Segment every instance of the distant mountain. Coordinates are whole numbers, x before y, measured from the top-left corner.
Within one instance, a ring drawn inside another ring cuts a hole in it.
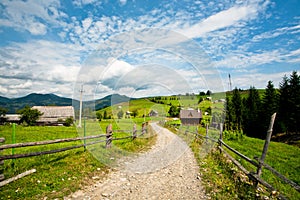
[[[8,109],[8,113],[15,113],[27,105],[31,107],[34,106],[43,106],[43,105],[47,106],[51,105],[62,106],[68,106],[72,105],[73,102],[74,104],[75,109],[79,109],[79,102],[78,100],[74,100],[70,98],[61,97],[54,94],[41,94],[33,93],[26,96],[18,98],[8,98],[0,96],[0,107],[2,107]],[[127,101],[131,98],[117,94],[114,94],[104,97],[104,98],[93,101],[88,101],[84,102],[84,107],[96,108],[96,110],[115,104]]]
[[[124,95],[114,94],[113,95],[109,95],[101,99],[96,100],[95,103],[95,109],[98,110],[109,106],[123,102],[126,102],[133,98],[130,98]]]

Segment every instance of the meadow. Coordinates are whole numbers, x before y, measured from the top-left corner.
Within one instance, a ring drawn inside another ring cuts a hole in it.
[[[36,169],[36,172],[4,186],[0,188],[0,199],[42,199],[45,197],[52,199],[58,198],[61,199],[65,196],[85,186],[90,184],[94,181],[93,177],[97,179],[101,179],[106,176],[111,167],[110,163],[100,159],[90,150],[94,148],[101,149],[103,151],[112,152],[116,149],[132,153],[142,151],[146,149],[154,143],[156,138],[154,135],[147,135],[147,137],[142,138],[113,141],[113,147],[110,151],[105,150],[105,142],[99,143],[95,145],[91,145],[84,149],[83,147],[54,154],[25,158],[4,161],[4,174],[6,179],[13,177],[28,170]],[[100,128],[105,128],[108,123],[114,123],[114,119],[110,121],[104,121],[101,123],[93,121],[87,121],[85,126],[77,130],[75,126],[68,127],[52,126],[54,127],[38,126],[27,127],[19,125],[16,126],[16,143],[39,141],[67,138],[74,138],[79,136],[83,133],[83,129],[86,128],[86,135],[99,134],[105,133]],[[81,144],[85,141],[78,141],[74,142],[62,143],[34,147],[14,148],[14,154],[50,150]],[[12,144],[12,128],[10,124],[5,126],[0,126],[0,136],[6,139],[5,144]],[[132,133],[116,132],[113,137],[122,137]],[[12,154],[12,149],[3,150],[3,155],[8,155]],[[144,119],[136,119],[139,127]],[[108,161],[111,159],[112,153],[109,153]],[[114,130],[119,129],[119,126],[114,126]],[[132,130],[131,124],[127,126]]]
[[[299,185],[300,185],[300,160],[299,147],[282,143],[276,142],[271,142],[269,146],[265,162],[266,163],[276,169],[280,173],[286,177]],[[260,139],[255,138],[251,138],[240,134],[232,133],[225,133],[225,137],[224,141],[229,145],[240,152],[252,159],[256,156],[261,157],[262,152],[265,141]],[[262,178],[269,183],[280,192],[284,195],[290,199],[300,199],[300,193],[274,175],[268,169],[263,169]],[[256,168],[252,165],[243,160],[238,158],[236,155],[232,155],[241,162],[243,166],[247,167],[247,170],[256,172]]]
[[[245,174],[242,173],[234,164],[221,154],[217,148],[217,143],[208,143],[215,147],[206,152],[207,145],[205,139],[183,134],[188,127],[181,127],[179,129],[169,128],[170,130],[184,138],[186,142],[188,142],[194,153],[200,167],[200,172],[207,192],[211,195],[212,199],[262,199],[271,197],[270,193],[260,185],[258,190]],[[299,147],[271,141],[265,161],[269,165],[291,180],[299,185],[300,183],[299,165],[300,161]],[[226,132],[225,131],[223,140],[225,143],[252,159],[256,156],[260,157],[261,155],[264,144],[264,140],[248,137],[240,133]],[[274,175],[268,169],[263,169],[262,179],[269,183],[281,193],[289,199],[300,199],[300,195],[297,191]],[[256,168],[236,155],[226,150],[249,171],[256,173]],[[198,126],[198,133],[205,136],[205,128]],[[195,127],[189,127],[190,132],[195,132]],[[211,136],[211,132],[209,130],[209,136]]]

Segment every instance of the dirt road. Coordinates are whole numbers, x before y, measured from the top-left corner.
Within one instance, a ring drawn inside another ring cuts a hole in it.
[[[78,191],[67,197],[64,199],[151,199],[208,199],[205,195],[204,190],[201,185],[201,179],[198,174],[200,172],[193,154],[185,142],[184,142],[177,136],[168,130],[161,127],[154,123],[150,124],[157,134],[157,142],[149,151],[142,153],[137,156],[125,159],[117,170],[112,171],[105,180],[98,181],[97,183],[82,190]]]

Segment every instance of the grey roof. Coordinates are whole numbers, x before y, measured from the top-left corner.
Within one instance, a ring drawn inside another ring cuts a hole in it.
[[[6,118],[7,121],[19,121],[21,116],[20,114],[7,114],[3,117]]]
[[[43,122],[54,122],[58,120],[59,119],[65,119],[69,117],[71,117],[75,118],[74,110],[73,106],[33,106],[32,109],[36,109],[43,113],[43,114],[38,121]]]
[[[190,110],[180,110],[180,116],[181,120],[183,118],[195,119],[195,118],[197,119],[202,118],[202,114],[201,110],[192,110],[188,109]]]

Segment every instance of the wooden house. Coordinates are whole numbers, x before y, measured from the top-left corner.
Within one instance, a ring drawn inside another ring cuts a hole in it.
[[[198,110],[188,109],[186,110],[180,110],[180,116],[181,124],[184,125],[196,125],[200,124],[202,118],[202,114],[201,110]]]
[[[157,117],[158,116],[158,112],[155,110],[151,110],[149,114],[150,117]]]
[[[65,121],[67,118],[71,118],[75,119],[75,115],[73,106],[33,106],[32,109],[36,109],[40,111],[40,112],[44,114],[37,120],[37,124],[46,125],[63,125]]]
[[[19,124],[20,122],[21,115],[19,114],[7,114],[3,117],[1,117],[0,123],[2,124],[7,122],[10,123],[15,123]]]

